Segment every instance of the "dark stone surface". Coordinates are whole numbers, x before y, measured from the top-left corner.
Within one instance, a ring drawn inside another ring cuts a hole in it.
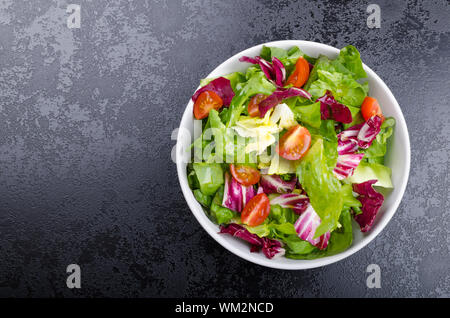
[[[196,0],[136,1],[30,1],[0,0],[0,296],[284,296],[288,297],[325,296],[450,296],[450,257],[449,156],[450,152],[449,95],[449,1],[376,1],[382,9],[381,29],[367,29],[367,1],[204,1]],[[253,265],[232,255],[209,237],[191,214],[181,193],[174,164],[170,159],[172,130],[177,127],[183,111],[199,80],[227,58],[244,49],[263,42],[283,39],[305,39],[340,47],[352,43],[359,49],[365,62],[384,79],[400,103],[409,128],[412,148],[412,163],[410,181],[400,208],[385,230],[367,247],[341,262],[321,268],[305,271],[280,271]],[[66,287],[66,265],[78,263],[82,270],[82,289],[73,291]],[[381,266],[382,289],[366,288],[366,267],[373,262]],[[68,29],[66,7],[72,2],[81,4],[81,29]]]

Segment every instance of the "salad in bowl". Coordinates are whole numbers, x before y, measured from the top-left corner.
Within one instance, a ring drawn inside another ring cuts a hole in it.
[[[217,77],[203,79],[198,90],[192,95],[195,138],[191,146],[192,160],[186,167],[187,180],[194,197],[201,205],[206,216],[218,226],[220,235],[229,235],[248,244],[248,252],[260,252],[269,259],[280,257],[310,260],[338,254],[352,246],[355,225],[363,233],[370,232],[384,201],[384,193],[393,188],[390,168],[384,164],[388,142],[395,129],[396,119],[383,115],[383,107],[370,93],[369,83],[359,53],[355,47],[350,45],[341,49],[336,58],[330,58],[324,55],[308,56],[297,46],[286,48],[264,45],[257,56],[240,56],[239,61],[245,66],[244,70]]]

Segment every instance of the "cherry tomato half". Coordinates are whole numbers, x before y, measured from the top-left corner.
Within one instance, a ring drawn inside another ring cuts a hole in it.
[[[306,153],[310,146],[311,140],[311,136],[309,132],[304,126],[296,125],[288,130],[280,139],[276,149],[277,153],[282,157],[289,160],[298,160]]]
[[[194,115],[196,119],[202,119],[208,117],[209,113],[211,109],[219,110],[223,106],[223,102],[220,96],[218,96],[215,92],[211,91],[203,91],[197,98],[194,104]]]
[[[375,98],[367,96],[364,100],[361,106],[361,111],[362,115],[366,121],[373,116],[377,115],[378,116],[382,118],[383,121],[384,119],[380,106],[378,102]]]
[[[249,116],[254,117],[259,117],[260,113],[259,112],[259,103],[261,103],[265,98],[266,100],[267,96],[263,94],[258,94],[254,96],[253,96],[250,101],[248,105],[248,112]]]
[[[243,210],[241,214],[241,222],[251,227],[261,225],[270,213],[270,201],[268,197],[265,193],[260,193],[252,198],[246,205]]]
[[[230,171],[233,177],[241,184],[245,186],[250,186],[255,184],[259,182],[260,178],[260,172],[256,169],[252,167],[244,165],[236,165],[230,164]]]
[[[295,69],[289,77],[286,84],[291,84],[295,87],[300,88],[305,84],[309,77],[310,71],[309,64],[303,57],[299,57],[296,63]]]

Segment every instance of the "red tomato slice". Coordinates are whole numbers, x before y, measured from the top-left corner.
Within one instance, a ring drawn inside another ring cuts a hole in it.
[[[299,57],[296,63],[295,69],[289,77],[287,83],[285,84],[291,84],[295,87],[301,88],[306,82],[308,80],[310,73],[309,65],[307,61],[302,57]]]
[[[259,117],[260,113],[259,112],[259,103],[261,103],[265,98],[266,100],[267,96],[263,94],[258,94],[254,96],[253,96],[250,101],[248,105],[248,112],[249,116],[254,117]]]
[[[280,139],[279,143],[276,149],[277,153],[284,158],[290,160],[298,160],[306,153],[310,146],[311,140],[311,136],[309,132],[304,126],[296,125],[288,130]]]
[[[245,224],[251,227],[261,225],[270,213],[270,201],[268,197],[265,193],[260,193],[251,199],[246,205],[243,210],[241,214],[241,221]]]
[[[361,106],[361,112],[363,116],[366,121],[373,116],[377,115],[378,116],[382,118],[382,120],[384,120],[384,116],[382,114],[381,107],[380,107],[378,102],[375,98],[367,96],[364,100]]]
[[[197,98],[194,104],[194,115],[196,119],[202,119],[208,117],[209,113],[211,109],[219,110],[223,106],[223,102],[220,96],[218,96],[215,92],[211,91],[203,91]]]
[[[249,166],[243,165],[236,165],[230,164],[230,171],[233,177],[241,184],[245,186],[250,186],[255,184],[259,182],[260,178],[260,172],[256,169]]]

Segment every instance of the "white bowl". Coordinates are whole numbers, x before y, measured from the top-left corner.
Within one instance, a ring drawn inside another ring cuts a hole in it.
[[[229,235],[219,234],[219,227],[208,219],[200,204],[196,200],[188,184],[186,170],[185,154],[186,144],[190,144],[191,140],[189,135],[193,135],[193,103],[190,99],[181,121],[177,138],[176,155],[177,170],[182,191],[191,211],[205,230],[219,243],[228,250],[242,258],[257,264],[273,268],[295,270],[313,268],[327,265],[343,259],[353,254],[365,246],[379,234],[391,219],[400,203],[406,187],[410,168],[410,143],[406,123],[399,105],[387,86],[368,66],[364,65],[364,69],[368,76],[370,90],[369,94],[378,100],[385,116],[393,116],[396,120],[395,132],[389,143],[385,162],[392,170],[392,181],[394,186],[393,190],[385,193],[385,201],[377,216],[371,231],[365,234],[361,233],[358,225],[354,222],[353,231],[354,237],[352,245],[346,250],[338,254],[314,260],[294,260],[283,257],[268,259],[261,253],[251,253],[248,243]],[[238,62],[241,56],[258,56],[263,45],[272,46],[288,49],[293,46],[297,46],[308,55],[316,58],[320,53],[334,59],[339,54],[339,50],[330,46],[314,42],[294,40],[286,40],[261,44],[245,50],[228,59],[211,72],[207,77],[215,77],[222,76],[235,71],[245,71],[250,64]]]

